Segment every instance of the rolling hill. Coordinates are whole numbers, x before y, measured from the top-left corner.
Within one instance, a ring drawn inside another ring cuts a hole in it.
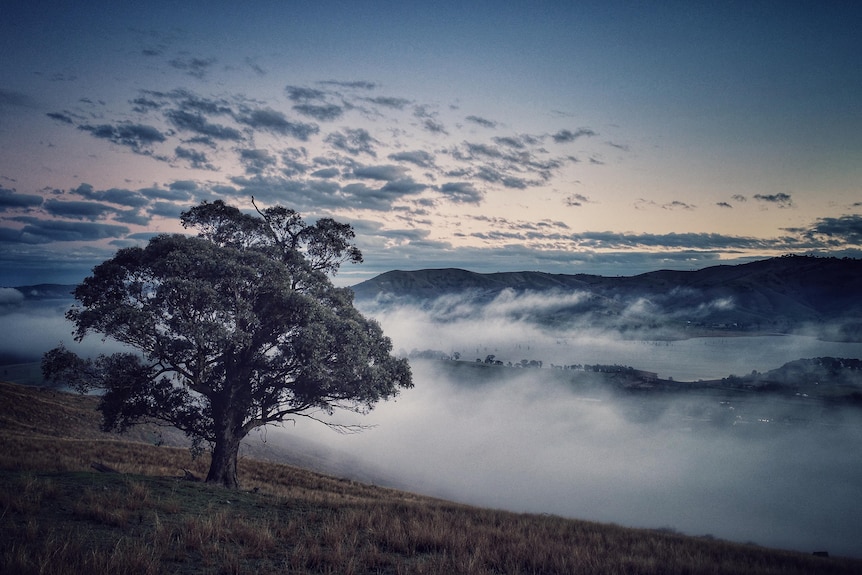
[[[803,330],[825,339],[862,341],[862,260],[797,256],[786,256],[739,265],[720,265],[693,271],[662,270],[629,277],[551,274],[540,272],[508,272],[484,274],[458,269],[430,269],[414,271],[390,271],[353,287],[357,302],[366,306],[416,305],[428,307],[443,296],[459,296],[458,305],[490,306],[501,296],[511,299],[528,294],[549,296],[548,305],[524,311],[522,318],[546,325],[567,325],[585,323],[621,330],[676,330],[678,335],[699,335],[716,330],[750,332],[786,333]],[[556,297],[561,301],[558,305],[551,300]]]

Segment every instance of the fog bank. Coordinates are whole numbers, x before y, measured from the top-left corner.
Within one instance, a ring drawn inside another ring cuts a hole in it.
[[[649,422],[633,420],[629,414],[636,405],[630,401],[583,395],[541,376],[549,370],[524,370],[520,377],[497,383],[454,381],[435,361],[413,361],[416,389],[405,391],[397,401],[382,404],[367,417],[342,416],[342,421],[377,426],[357,435],[343,436],[304,420],[277,432],[274,436],[311,438],[377,466],[398,484],[429,494],[482,506],[557,515],[647,528],[672,528],[683,532],[808,552],[825,548],[834,554],[862,556],[862,527],[857,486],[862,485],[862,466],[858,458],[862,435],[858,420],[843,420],[843,425],[750,430],[694,428],[671,408]],[[764,413],[775,413],[780,405],[763,404]]]
[[[559,297],[532,294],[518,297],[500,297],[485,305],[477,305],[460,296],[444,296],[423,307],[407,305],[384,306],[362,303],[363,311],[377,319],[400,353],[407,354],[415,350],[436,350],[451,355],[458,352],[466,360],[483,360],[490,354],[500,361],[517,363],[524,359],[542,361],[544,365],[599,364],[621,364],[657,373],[660,377],[686,381],[723,378],[729,375],[745,375],[754,370],[764,372],[796,359],[827,356],[862,358],[862,343],[842,343],[821,341],[811,336],[797,335],[694,338],[674,341],[649,339],[650,333],[636,339],[631,332],[623,339],[617,331],[594,324],[543,327],[526,319],[532,310],[546,308],[559,303]]]

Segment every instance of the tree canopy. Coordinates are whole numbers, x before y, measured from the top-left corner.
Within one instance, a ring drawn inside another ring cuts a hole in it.
[[[366,318],[354,307],[351,290],[334,286],[328,278],[344,261],[361,262],[361,252],[352,244],[353,228],[326,218],[308,226],[295,211],[278,206],[249,215],[218,201],[199,205],[182,214],[182,225],[198,229],[199,236],[158,235],[145,247],[124,248],[98,266],[73,292],[79,304],[66,314],[75,325],[75,339],[80,340],[90,333],[99,333],[137,350],[83,359],[62,347],[46,353],[42,369],[49,380],[62,381],[82,389],[100,388],[104,391],[100,403],[104,429],[122,431],[141,421],[157,419],[185,431],[197,445],[209,444],[213,454],[207,481],[238,488],[236,465],[240,441],[254,428],[302,416],[317,419],[340,408],[361,412],[413,385],[408,361],[391,356],[391,343],[376,322]]]

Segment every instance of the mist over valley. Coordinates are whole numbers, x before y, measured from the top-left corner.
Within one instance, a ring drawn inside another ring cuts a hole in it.
[[[854,331],[862,322],[854,286],[860,286],[860,261],[811,258],[782,258],[741,266],[723,266],[695,272],[663,272],[631,278],[605,278],[536,274],[474,274],[457,270],[395,271],[355,287],[357,308],[378,320],[399,354],[409,357],[416,386],[364,416],[336,412],[335,422],[368,427],[363,433],[343,435],[304,419],[248,437],[256,453],[312,447],[317,468],[471,504],[683,532],[806,551],[824,548],[837,555],[862,556],[859,487],[862,483],[862,419],[861,344]],[[77,345],[62,312],[70,306],[70,286],[3,289],[3,331],[0,341],[5,373],[18,373],[12,364],[38,361],[41,353],[62,342],[82,355],[111,352],[117,345],[92,337]]]

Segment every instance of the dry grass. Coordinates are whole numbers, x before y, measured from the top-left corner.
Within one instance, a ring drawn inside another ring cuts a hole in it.
[[[103,439],[73,440],[20,431],[8,417],[0,433],[0,573],[42,574],[197,573],[469,574],[658,573],[720,574],[862,573],[862,561],[819,557],[674,534],[544,516],[520,514],[476,508],[312,473],[298,468],[247,459],[240,464],[241,482],[250,491],[233,492],[176,478],[182,467],[203,475],[207,461],[191,462],[187,450]],[[88,466],[95,460],[122,471],[118,474],[96,473]]]

